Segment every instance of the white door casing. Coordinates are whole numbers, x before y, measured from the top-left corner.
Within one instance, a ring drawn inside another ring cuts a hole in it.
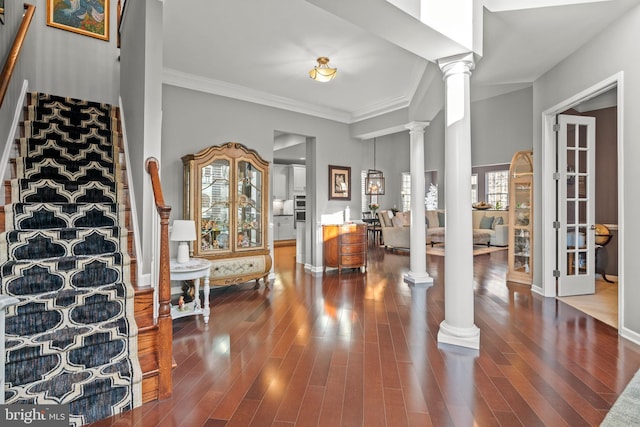
[[[557,151],[558,159],[558,215],[559,229],[557,235],[557,258],[559,274],[558,281],[558,296],[593,294],[595,290],[595,126],[595,118],[580,116],[558,115],[559,126]]]

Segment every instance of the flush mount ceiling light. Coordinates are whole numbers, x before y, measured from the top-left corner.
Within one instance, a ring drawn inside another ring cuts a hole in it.
[[[326,57],[321,57],[317,58],[318,65],[309,71],[309,76],[313,79],[320,82],[327,82],[333,79],[337,72],[337,68],[331,68],[328,64],[330,60]]]

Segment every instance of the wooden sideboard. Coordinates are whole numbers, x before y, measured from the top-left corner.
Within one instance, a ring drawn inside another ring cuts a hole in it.
[[[352,224],[332,225],[323,225],[323,240],[324,268],[329,267],[337,267],[340,273],[343,268],[360,268],[364,273],[367,265],[367,224],[362,224],[350,223]]]

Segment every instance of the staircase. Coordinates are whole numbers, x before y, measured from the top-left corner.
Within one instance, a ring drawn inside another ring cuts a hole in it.
[[[158,329],[153,320],[153,292],[150,288],[136,289],[136,272],[127,189],[122,158],[118,108],[109,105],[31,92],[21,128],[21,137],[17,142],[17,157],[11,161],[12,179],[5,182],[4,221],[0,221],[0,261],[1,293],[17,297],[21,301],[8,310],[6,321],[5,378],[5,403],[69,404],[71,425],[87,424],[133,408],[158,397]]]

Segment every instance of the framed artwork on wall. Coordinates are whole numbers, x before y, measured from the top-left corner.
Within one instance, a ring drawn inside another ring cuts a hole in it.
[[[109,40],[109,0],[47,0],[47,25],[53,27],[100,39],[107,41]]]
[[[351,200],[351,168],[342,166],[329,165],[329,200],[335,199],[342,200]]]

